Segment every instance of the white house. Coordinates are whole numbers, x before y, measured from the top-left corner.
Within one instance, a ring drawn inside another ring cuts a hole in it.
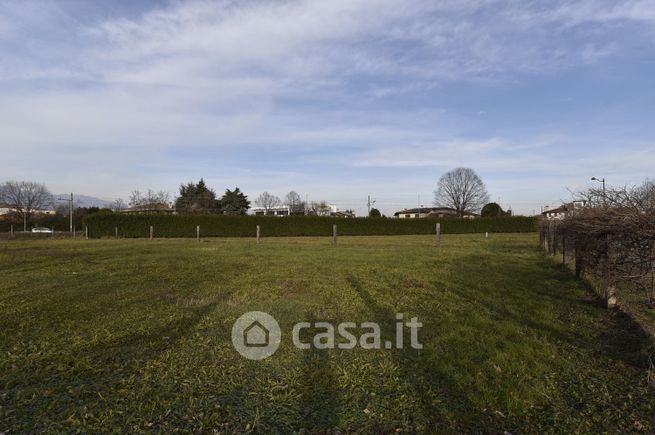
[[[118,212],[125,214],[174,214],[176,211],[174,203],[167,203],[161,202],[163,203],[139,204],[130,204],[128,208],[122,209]]]
[[[10,204],[0,203],[0,215],[6,215],[15,212],[15,208],[9,205]],[[31,211],[32,214],[41,214],[52,215],[56,214],[56,211],[52,209],[36,209]]]
[[[550,206],[545,206],[543,211],[541,214],[544,218],[549,219],[563,219],[569,215],[572,212],[586,207],[586,201],[574,201],[568,204],[564,204],[556,208],[550,208]]]
[[[292,215],[290,206],[279,206],[270,208],[268,210],[262,207],[254,207],[250,209],[252,214],[259,216],[277,216],[279,217]],[[327,205],[327,208],[323,211],[321,215],[327,216],[348,218],[349,217],[355,217],[354,213],[350,211],[340,211],[336,205]],[[313,214],[306,210],[304,214]]]
[[[418,208],[407,209],[394,213],[394,217],[401,219],[432,218],[441,218],[448,217],[455,218],[459,216],[457,211],[455,209],[448,207],[424,207]],[[477,214],[469,212],[462,212],[462,218],[474,218],[479,216]]]
[[[292,213],[290,207],[286,206],[279,206],[277,207],[273,207],[268,209],[268,210],[262,207],[254,207],[251,209],[253,214],[257,216],[288,216]]]

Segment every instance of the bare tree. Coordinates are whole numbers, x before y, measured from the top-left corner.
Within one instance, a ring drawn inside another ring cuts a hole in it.
[[[595,187],[582,191],[572,193],[575,197],[586,202],[589,207],[601,207],[631,209],[640,212],[644,212],[655,211],[655,182],[647,179],[640,186],[626,186],[616,187],[608,186],[606,189]]]
[[[168,204],[170,201],[170,193],[162,190],[156,192],[150,189],[146,192],[145,200],[146,204],[150,205],[157,204]]]
[[[263,192],[258,198],[253,201],[258,206],[264,209],[267,214],[271,209],[272,209],[281,205],[281,201],[279,197],[272,195],[267,192]]]
[[[305,209],[304,211],[305,215],[310,216],[316,216],[317,214],[317,203],[313,201],[310,202],[306,203],[305,204]]]
[[[285,197],[284,204],[289,207],[290,214],[303,214],[305,209],[305,204],[302,200],[299,194],[294,191],[290,191]]]
[[[142,201],[143,201],[141,193],[138,189],[136,190],[135,190],[130,193],[129,202],[129,206],[134,206],[141,205]]]
[[[313,201],[306,205],[306,214],[312,216],[330,216],[331,212],[331,207],[323,200],[319,202]]]
[[[327,201],[312,201],[305,205],[305,213],[309,216],[329,216],[332,209]]]
[[[477,212],[483,205],[489,201],[489,196],[482,180],[473,169],[460,167],[448,172],[441,177],[438,183],[438,189],[434,192],[436,206],[450,207],[456,210],[460,218],[466,212]]]
[[[318,205],[318,212],[319,216],[330,216],[331,210],[331,208],[329,204],[328,205],[326,201],[321,201]]]
[[[639,208],[644,211],[655,211],[655,181],[651,180],[645,180],[642,185],[635,189],[635,196],[638,198],[636,202],[637,202]]]
[[[165,191],[161,191],[156,192],[150,189],[143,195],[138,189],[131,192],[130,197],[130,206],[143,206],[159,204],[168,204],[170,198],[170,194]]]
[[[113,211],[118,213],[128,207],[126,205],[122,198],[118,198],[112,203],[111,208]]]
[[[6,203],[23,221],[24,231],[27,231],[27,224],[30,216],[37,210],[42,209],[53,203],[53,199],[52,195],[44,184],[35,182],[22,182],[8,181],[0,186],[0,202]]]

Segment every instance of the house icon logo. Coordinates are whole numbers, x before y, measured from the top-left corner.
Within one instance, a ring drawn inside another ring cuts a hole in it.
[[[264,347],[268,346],[270,338],[270,331],[266,327],[256,320],[249,326],[243,331],[243,342],[246,347]]]
[[[281,331],[279,325],[275,319],[267,313],[259,311],[251,311],[240,316],[233,325],[232,332],[232,341],[235,348],[241,355],[249,359],[256,360],[261,360],[273,355],[281,343]]]

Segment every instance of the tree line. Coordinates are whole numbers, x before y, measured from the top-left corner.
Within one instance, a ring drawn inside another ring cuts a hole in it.
[[[201,178],[197,183],[191,182],[180,185],[177,197],[171,202],[171,195],[165,191],[148,190],[144,192],[137,190],[131,191],[128,204],[122,199],[115,200],[107,211],[120,212],[131,209],[139,210],[174,209],[177,213],[196,214],[212,214],[245,215],[251,207],[251,201],[238,187],[227,189],[220,196]],[[482,180],[472,168],[456,168],[439,178],[434,200],[435,205],[454,209],[459,216],[472,212],[479,212],[484,217],[500,217],[508,215],[497,203],[489,203],[489,196]],[[69,204],[57,203],[46,186],[42,183],[22,181],[9,181],[0,185],[0,205],[11,209],[11,216],[21,221],[26,232],[31,217],[39,211],[48,208],[56,211],[59,216],[70,216]],[[298,193],[292,190],[282,199],[268,192],[262,193],[252,201],[266,215],[271,214],[274,209],[284,206],[290,215],[331,216],[332,209],[326,201],[304,201]],[[83,215],[100,211],[97,207],[74,207],[74,222],[80,222]],[[372,208],[369,213],[369,217],[384,217],[378,209]],[[351,209],[344,212],[355,214]]]
[[[496,203],[489,203],[489,197],[484,182],[473,169],[458,167],[444,174],[439,180],[434,201],[435,205],[454,209],[460,217],[467,213],[479,213],[484,217],[499,217],[512,215],[504,210]],[[174,203],[176,211],[180,213],[217,214],[246,214],[251,202],[237,187],[233,190],[227,189],[221,198],[202,178],[196,183],[190,182],[179,186],[179,194]],[[266,214],[279,207],[287,207],[289,215],[330,216],[332,210],[326,201],[304,201],[298,193],[292,190],[283,199],[266,191],[253,200],[254,204]],[[168,203],[170,196],[167,192],[150,190],[144,194],[137,190],[131,193],[129,206]],[[373,207],[369,213],[369,217],[382,217],[381,211]],[[114,209],[120,211],[126,207],[119,199]],[[351,209],[345,213],[354,213]]]

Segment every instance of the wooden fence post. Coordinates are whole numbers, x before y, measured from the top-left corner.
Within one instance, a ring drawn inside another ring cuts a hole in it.
[[[150,226],[150,240],[153,240],[154,231],[153,226]]]
[[[603,285],[604,295],[606,302],[607,308],[612,308],[616,305],[617,301],[616,292],[616,287],[613,281],[613,276],[611,268],[611,236],[607,234],[606,239],[606,247],[604,267],[603,274]]]
[[[612,281],[612,276],[608,259],[606,259],[603,272],[602,283],[603,295],[605,299],[607,308],[611,308],[615,307],[617,302],[616,291],[616,287]]]
[[[440,223],[436,223],[436,246],[440,246],[440,241],[441,227]]]
[[[14,233],[14,228],[12,223],[11,225],[10,234],[13,239]]]
[[[334,224],[333,227],[333,245],[336,246],[337,244],[337,224]]]
[[[200,228],[199,224],[196,228],[197,238],[197,242],[200,242]]]
[[[256,243],[259,244],[260,242],[260,225],[257,225],[256,228]]]

